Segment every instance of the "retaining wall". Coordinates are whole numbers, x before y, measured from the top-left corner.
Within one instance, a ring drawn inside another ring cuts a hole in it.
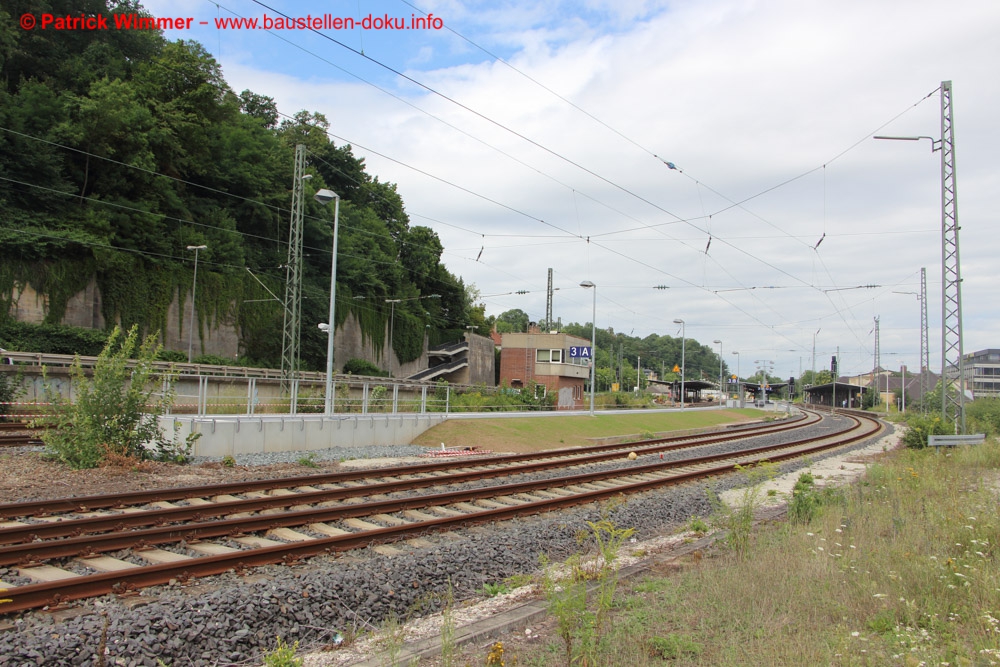
[[[218,457],[265,452],[306,451],[343,447],[410,444],[415,437],[446,419],[444,414],[371,414],[365,415],[336,415],[329,417],[310,415],[219,416],[168,416],[160,419],[161,428],[168,434],[177,426],[177,439],[182,441],[192,432],[201,434],[194,446],[193,455]]]

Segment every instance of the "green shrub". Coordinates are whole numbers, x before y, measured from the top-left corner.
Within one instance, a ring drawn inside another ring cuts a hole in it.
[[[203,354],[193,357],[192,363],[208,365],[230,366],[234,364],[234,360],[214,354]],[[186,354],[184,360],[186,362]]]
[[[21,322],[9,321],[0,326],[0,347],[14,351],[30,352],[50,354],[78,354],[82,356],[97,356],[108,341],[108,333],[102,330],[60,325],[42,324],[38,325]]]
[[[990,436],[1000,433],[1000,399],[992,398],[984,399],[978,399],[971,403],[966,405],[966,416],[969,433],[985,433]]]
[[[343,373],[348,374],[365,376],[388,377],[389,374],[381,369],[370,361],[364,359],[354,358],[345,363],[343,369]]]
[[[180,446],[176,441],[176,434],[169,440],[159,430],[158,418],[166,413],[175,398],[171,378],[155,374],[153,363],[159,350],[156,334],[149,335],[139,346],[137,327],[133,326],[127,335],[116,326],[109,336],[107,344],[94,363],[92,378],[85,374],[79,359],[75,360],[70,370],[74,402],[65,399],[46,383],[45,394],[54,414],[48,421],[58,428],[46,430],[42,437],[49,456],[78,469],[95,467],[108,457],[185,461],[198,434],[191,436]],[[162,388],[164,393],[155,395]]]
[[[156,356],[157,361],[176,363],[186,363],[188,359],[186,353],[174,350],[164,350],[159,351]]]
[[[941,420],[939,416],[910,415],[906,420],[907,428],[901,440],[907,448],[916,449],[921,449],[927,446],[929,435],[946,435],[953,432],[950,427]]]
[[[820,500],[816,493],[814,478],[810,473],[805,472],[800,475],[793,488],[791,501],[788,506],[788,515],[790,520],[802,523],[807,523],[813,519],[819,510]]]

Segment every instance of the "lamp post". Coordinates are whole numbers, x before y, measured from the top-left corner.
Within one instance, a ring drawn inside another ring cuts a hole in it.
[[[206,245],[191,246],[189,245],[186,250],[195,250],[194,269],[192,288],[191,313],[191,318],[189,338],[188,363],[192,363],[193,337],[195,326],[195,301],[197,277],[198,257],[199,250],[208,248]]]
[[[722,405],[722,400],[724,388],[723,379],[724,379],[723,375],[722,346],[722,340],[717,339],[712,342],[720,346],[720,385],[719,389],[720,393],[720,408]]]
[[[737,387],[739,402],[739,407],[742,408],[743,406],[743,395],[741,387],[740,366],[740,352],[736,351],[733,351],[733,354],[737,356],[738,360],[737,375]]]
[[[327,331],[328,336],[327,347],[324,414],[329,415],[333,413],[333,371],[335,324],[335,301],[338,246],[339,216],[339,206],[340,196],[328,189],[320,189],[314,196],[315,200],[323,204],[328,204],[332,199],[335,203],[335,210],[332,243],[331,276],[329,309]]]
[[[590,281],[583,281],[579,285],[586,289],[593,288],[592,325],[592,340],[590,364],[591,368],[590,377],[590,415],[595,417],[595,391],[596,369],[596,293],[597,289],[596,284]]]
[[[674,319],[673,322],[681,325],[682,329],[682,353],[681,376],[681,410],[683,410],[685,406],[685,346],[686,342],[685,325],[684,319]]]

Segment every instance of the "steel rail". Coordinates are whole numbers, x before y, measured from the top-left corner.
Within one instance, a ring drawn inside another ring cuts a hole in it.
[[[492,474],[506,469],[500,466],[528,461],[557,461],[561,459],[579,459],[583,462],[598,460],[583,458],[588,455],[601,452],[616,452],[675,444],[677,449],[686,448],[806,427],[819,420],[818,414],[788,423],[770,424],[756,428],[705,434],[674,436],[635,442],[549,450],[543,452],[467,458],[459,460],[438,461],[385,468],[361,468],[357,470],[189,487],[181,487],[117,494],[103,494],[2,504],[0,508],[0,518],[9,519],[33,515],[80,512],[165,501],[183,500],[188,498],[226,495],[283,488],[352,482],[377,477],[395,477],[490,465]],[[434,481],[447,479],[439,476]]]
[[[123,593],[136,588],[163,584],[175,579],[183,581],[196,576],[209,576],[273,563],[294,563],[305,557],[348,550],[397,540],[407,536],[529,515],[596,501],[626,493],[635,493],[659,487],[732,471],[732,463],[678,474],[669,478],[647,480],[580,493],[566,497],[533,501],[510,507],[490,509],[458,516],[438,518],[420,522],[344,535],[192,559],[176,563],[170,563],[11,588],[6,594],[10,601],[1,608],[4,613],[17,612],[70,600],[111,593]],[[861,418],[850,416],[855,425],[846,432],[819,436],[808,441],[837,439],[834,443],[822,444],[764,459],[770,461],[779,461],[798,457],[811,452],[838,447],[872,437],[882,427],[845,438],[839,436],[861,429]]]
[[[40,437],[28,435],[0,435],[0,447],[16,447],[30,445],[41,445],[43,442]]]

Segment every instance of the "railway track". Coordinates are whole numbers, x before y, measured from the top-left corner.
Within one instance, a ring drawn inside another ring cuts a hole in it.
[[[0,611],[10,613],[108,593],[123,593],[139,588],[274,563],[292,563],[308,557],[404,540],[418,540],[427,533],[545,512],[732,471],[734,466],[799,457],[873,436],[882,426],[869,418],[847,416],[849,429],[755,448],[749,439],[815,425],[820,416],[810,413],[796,423],[772,425],[735,433],[667,438],[624,445],[607,445],[542,453],[425,464],[192,489],[170,489],[123,496],[102,496],[0,505],[0,566],[13,567],[21,578],[37,582],[16,586],[0,583],[10,600]],[[698,456],[697,447],[740,439],[748,445],[739,452]],[[689,456],[666,461],[662,455],[689,449]],[[621,466],[625,453],[635,451],[637,459]]]
[[[31,426],[27,424],[16,422],[0,422],[0,448],[43,444],[41,438],[41,434],[44,428]]]

